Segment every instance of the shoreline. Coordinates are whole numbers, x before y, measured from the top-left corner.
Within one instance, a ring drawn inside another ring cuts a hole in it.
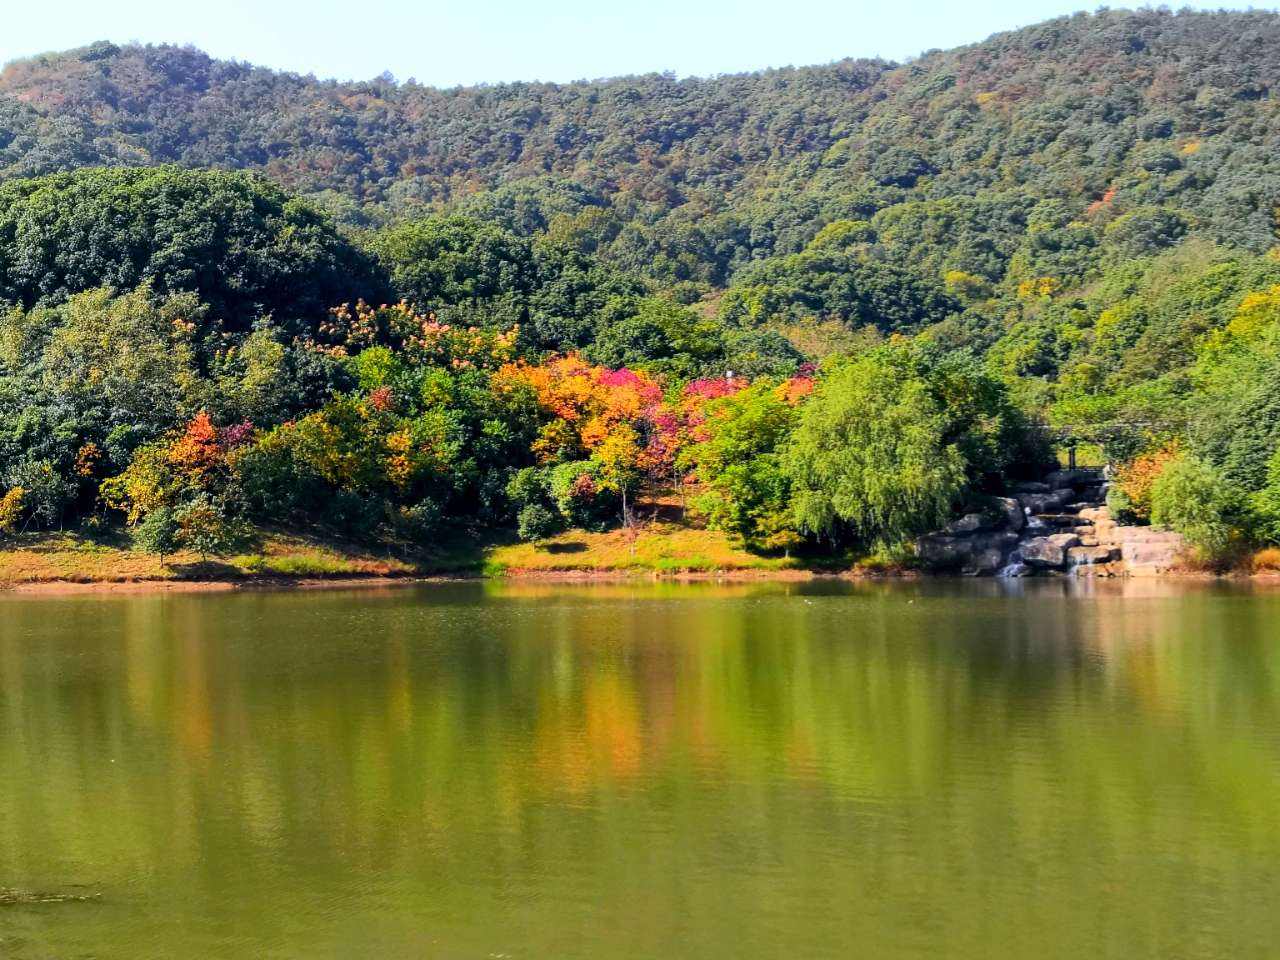
[[[0,596],[58,596],[107,594],[190,593],[219,593],[333,590],[387,590],[431,584],[486,582],[546,583],[566,585],[648,583],[746,583],[842,581],[850,582],[995,581],[990,577],[970,577],[911,570],[876,572],[853,570],[838,571],[729,569],[717,571],[672,572],[611,570],[509,570],[501,574],[452,573],[388,576],[384,575],[319,577],[312,576],[227,579],[45,580],[0,582]],[[1182,570],[1141,577],[1032,577],[1008,582],[1044,582],[1049,581],[1115,583],[1129,582],[1244,583],[1273,586],[1280,585],[1280,571],[1218,574],[1192,570]]]
[[[321,577],[307,576],[293,577],[281,576],[234,579],[184,579],[82,580],[60,579],[21,581],[0,581],[0,595],[33,594],[59,595],[105,593],[216,593],[270,591],[364,589],[387,589],[437,583],[501,582],[586,583],[666,582],[671,583],[716,582],[804,582],[820,580],[887,580],[903,581],[934,579],[934,575],[913,571],[878,573],[851,571],[829,572],[792,569],[780,570],[727,569],[718,571],[659,572],[648,570],[509,570],[499,574],[470,573],[466,572],[390,576],[384,575]]]
[[[414,557],[391,554],[317,535],[265,529],[252,551],[210,561],[185,553],[164,559],[133,550],[121,539],[92,538],[79,533],[36,534],[0,547],[0,595],[195,593],[355,589],[384,590],[428,583],[493,582],[561,584],[896,582],[963,579],[992,580],[991,576],[963,577],[957,571],[844,558],[841,562],[817,562],[751,555],[720,532],[669,523],[654,523],[638,530],[568,531],[534,544],[498,539],[483,542],[439,543],[432,552]],[[1137,572],[1110,565],[1079,567],[1081,574],[1061,573],[1029,578],[1115,582],[1131,580],[1280,583],[1280,571],[1268,564],[1216,573],[1178,565],[1149,566]]]

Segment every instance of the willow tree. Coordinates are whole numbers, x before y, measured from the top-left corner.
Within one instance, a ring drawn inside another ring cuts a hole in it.
[[[914,348],[896,341],[828,371],[802,412],[784,463],[791,478],[795,519],[806,533],[834,540],[852,540],[867,545],[891,545],[943,522],[968,486],[967,463],[950,417]]]

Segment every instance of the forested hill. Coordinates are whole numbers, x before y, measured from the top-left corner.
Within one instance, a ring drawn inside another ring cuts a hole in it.
[[[519,84],[440,91],[389,79],[346,85],[213,60],[193,49],[101,46],[10,64],[0,76],[0,539],[79,525],[92,532],[127,528],[147,550],[225,553],[266,523],[410,548],[506,529],[536,541],[560,529],[633,523],[636,498],[659,499],[692,479],[691,517],[766,553],[843,551],[911,560],[913,538],[1041,471],[1048,459],[1046,422],[1115,465],[1114,516],[1173,527],[1212,565],[1236,565],[1252,549],[1280,544],[1280,14],[1141,12],[1083,13],[900,65],[864,60],[711,79],[648,76],[569,85]]]
[[[1096,244],[1071,225],[1083,221],[1099,230],[1128,214],[1113,242],[1145,249],[1193,233],[1259,251],[1275,240],[1274,210],[1280,197],[1280,133],[1274,92],[1280,88],[1280,16],[1263,12],[1172,13],[1147,10],[1077,14],[899,65],[869,59],[700,80],[654,75],[569,84],[522,83],[441,90],[388,78],[359,83],[329,82],[211,58],[192,48],[103,45],[11,63],[0,76],[0,177],[13,178],[94,165],[178,165],[258,170],[292,190],[311,194],[348,223],[380,223],[417,210],[460,204],[524,234],[551,228],[583,249],[662,281],[725,285],[744,264],[776,254],[798,252],[831,221],[868,221],[886,256],[939,273],[956,268],[999,282],[1006,274],[1072,276]]]

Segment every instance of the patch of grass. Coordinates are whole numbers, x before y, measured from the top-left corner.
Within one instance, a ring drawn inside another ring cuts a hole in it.
[[[508,572],[508,569],[502,560],[494,557],[488,557],[482,563],[480,571],[483,576],[492,578],[505,576]]]
[[[675,573],[751,570],[778,570],[799,567],[795,561],[779,557],[767,557],[751,553],[737,545],[724,533],[668,522],[653,522],[643,526],[599,532],[572,530],[540,542],[497,545],[488,550],[486,572],[640,572]]]
[[[226,579],[247,579],[267,577],[310,578],[400,576],[431,572],[427,566],[351,546],[327,542],[314,537],[264,532],[256,548],[226,559],[203,562],[195,554],[181,553],[163,558],[129,549],[125,540],[115,542],[68,533],[17,538],[0,546],[0,583],[76,582],[80,583]]]
[[[253,547],[233,556],[204,562],[190,553],[166,557],[163,565],[158,557],[133,551],[121,532],[97,530],[90,534],[44,534],[0,543],[0,584],[43,582],[124,582],[190,580],[326,579],[466,574],[497,578],[535,574],[652,574],[670,576],[724,572],[822,571],[836,573],[856,569],[873,574],[901,571],[901,558],[836,556],[793,557],[763,556],[746,550],[727,534],[706,529],[684,520],[677,505],[667,504],[665,513],[655,509],[647,523],[599,532],[572,530],[536,543],[519,543],[509,531],[484,536],[464,535],[424,545],[399,544],[396,553],[345,542],[329,536],[272,530],[259,531]]]

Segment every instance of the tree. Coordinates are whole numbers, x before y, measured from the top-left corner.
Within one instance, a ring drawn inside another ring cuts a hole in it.
[[[488,304],[497,323],[505,327],[520,321],[525,297],[533,287],[533,261],[530,243],[492,224],[461,216],[409,220],[372,236],[368,244],[390,276],[398,294],[421,310]]]
[[[940,284],[909,266],[877,260],[856,249],[842,250],[825,247],[769,261],[741,272],[721,303],[720,316],[728,325],[745,327],[809,319],[838,319],[852,328],[873,326],[884,332],[909,332],[941,320],[960,306],[945,292]]]
[[[697,503],[712,527],[737,534],[750,549],[789,551],[801,542],[791,511],[791,477],[784,467],[784,453],[798,414],[798,401],[792,399],[786,384],[762,381],[746,389],[708,403],[701,433],[704,438],[681,453],[681,464],[694,470],[704,491]]]
[[[1154,524],[1168,527],[1185,536],[1188,542],[1200,550],[1204,558],[1210,562],[1226,561],[1240,534],[1236,525],[1241,505],[1238,496],[1210,466],[1196,457],[1183,455],[1170,461],[1155,480],[1151,493],[1151,519]]]
[[[803,410],[784,461],[794,494],[794,515],[803,531],[834,540],[851,539],[865,545],[892,545],[942,523],[968,486],[967,466],[959,440],[912,347],[897,341],[827,371]]]
[[[517,533],[520,539],[527,541],[542,540],[554,534],[560,527],[560,520],[550,509],[539,503],[530,503],[520,509],[517,519]]]
[[[244,538],[243,528],[229,514],[226,504],[206,495],[201,495],[173,510],[171,516],[174,542],[182,547],[197,553],[203,562],[207,562],[210,556],[224,556],[233,551]]]
[[[166,557],[176,552],[181,546],[173,508],[166,505],[152,510],[143,516],[131,529],[131,536],[135,549],[157,555],[163,566]]]
[[[1131,258],[1145,256],[1177,243],[1187,234],[1189,226],[1185,216],[1174,210],[1147,208],[1139,208],[1124,214],[1109,224],[1104,232],[1106,243],[1123,256]]]
[[[594,339],[584,354],[591,361],[613,368],[631,367],[688,379],[707,372],[720,372],[726,361],[724,333],[720,325],[683,306],[657,298],[619,298],[610,302],[600,314]]]
[[[256,319],[268,314],[297,331],[320,320],[331,305],[360,297],[384,298],[385,284],[365,255],[342,237],[319,212],[267,182],[244,174],[159,167],[150,169],[109,169],[62,173],[40,179],[11,181],[0,186],[0,299],[24,305],[55,304],[79,292],[107,285],[125,291],[149,281],[158,294],[194,293],[209,307],[208,316],[234,330],[248,330]]]

